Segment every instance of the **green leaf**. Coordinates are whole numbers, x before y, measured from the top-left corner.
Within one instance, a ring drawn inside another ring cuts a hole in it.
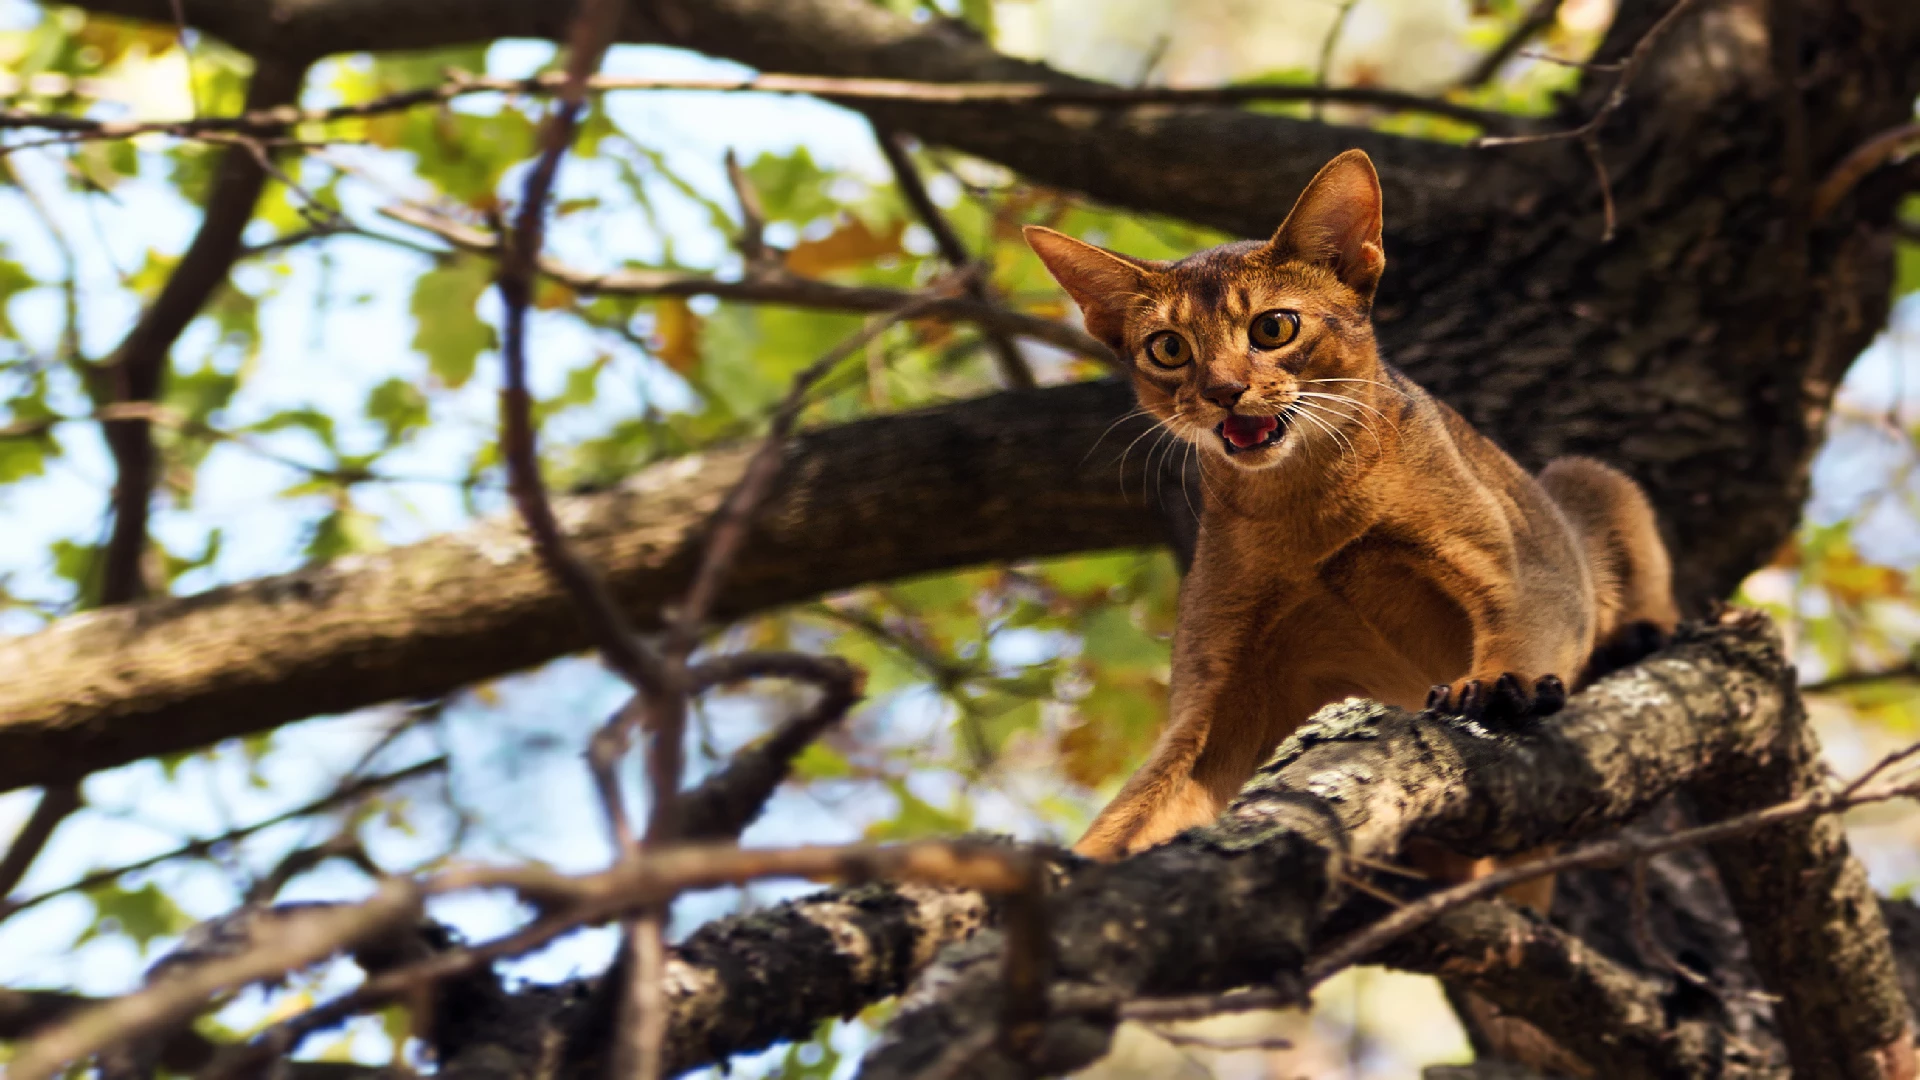
[[[896,799],[898,808],[892,820],[877,822],[867,828],[867,839],[875,841],[898,841],[930,836],[951,835],[968,830],[972,811],[963,804],[952,811],[939,809],[913,793],[902,779],[892,778],[884,782]]]
[[[429,403],[421,390],[407,380],[396,377],[383,381],[370,390],[365,401],[364,412],[368,419],[381,425],[385,442],[389,446],[397,444],[413,432],[426,426],[430,416]]]
[[[430,370],[441,383],[453,389],[462,385],[473,375],[479,354],[497,345],[494,329],[479,318],[475,309],[481,296],[491,286],[490,265],[478,259],[461,259],[422,274],[416,281],[410,309],[417,323],[412,345],[427,358]]]
[[[178,934],[195,922],[154,884],[150,882],[135,889],[125,889],[115,884],[107,884],[86,891],[95,906],[98,918],[81,935],[76,944],[109,934],[124,934],[143,948],[156,938]]]
[[[343,501],[314,524],[306,546],[306,555],[313,560],[324,561],[354,552],[374,550],[382,546],[376,518]]]
[[[309,431],[329,452],[337,448],[335,422],[331,416],[313,409],[298,408],[278,412],[261,421],[249,426],[248,430],[260,433],[270,433],[290,429]]]
[[[797,780],[804,782],[844,779],[853,777],[853,768],[844,756],[818,742],[809,745],[793,762],[792,773]]]
[[[55,446],[49,433],[30,436],[0,437],[0,485],[8,484],[44,473],[46,460]]]
[[[195,421],[203,422],[228,404],[241,384],[241,374],[221,372],[210,365],[204,365],[194,371],[177,373],[168,380],[165,391],[165,403],[178,409]]]
[[[103,550],[102,545],[82,543],[60,538],[51,544],[53,570],[57,576],[73,585],[76,607],[86,609],[98,606],[101,581],[98,563]]]
[[[29,274],[21,264],[10,259],[0,258],[0,337],[14,339],[18,337],[18,332],[8,313],[10,302],[16,294],[37,287],[40,283]]]
[[[1133,668],[1165,666],[1169,661],[1170,645],[1148,634],[1135,624],[1128,608],[1110,605],[1096,611],[1088,622],[1084,632],[1085,652],[1089,659],[1108,666]]]
[[[836,1022],[832,1020],[823,1021],[811,1039],[791,1045],[781,1060],[779,1071],[772,1075],[779,1080],[828,1080],[835,1075],[841,1060],[841,1055],[831,1044],[830,1037]]]

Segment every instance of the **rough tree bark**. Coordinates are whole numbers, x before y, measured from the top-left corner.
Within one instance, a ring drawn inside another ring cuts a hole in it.
[[[959,1076],[1050,1075],[1103,1055],[1121,1005],[1140,998],[1217,992],[1248,985],[1295,987],[1306,958],[1329,939],[1380,912],[1340,884],[1420,835],[1478,853],[1511,852],[1619,827],[1669,795],[1703,788],[1728,768],[1781,766],[1781,749],[1805,746],[1788,669],[1764,620],[1744,615],[1690,634],[1673,649],[1578,696],[1561,717],[1514,733],[1357,702],[1329,708],[1281,750],[1219,822],[1120,865],[1094,865],[1060,855],[1061,881],[1048,903],[1055,954],[1049,1015],[1034,1058],[1010,1057],[990,1042],[1002,1007],[1000,937],[977,894],[868,886],[836,891],[704,928],[677,951],[669,982],[675,1020],[671,1060],[682,1069],[807,1033],[820,1019],[848,1014],[920,977],[862,1075],[887,1078],[932,1075],[965,1046]],[[1626,938],[1622,894],[1572,878],[1560,920],[1593,935],[1591,944],[1498,904],[1472,904],[1390,947],[1378,960],[1455,979],[1535,1023],[1605,1077],[1784,1076],[1783,1042],[1797,1076],[1898,1076],[1874,1056],[1908,1046],[1912,1016],[1900,982],[1920,969],[1908,908],[1895,904],[1906,971],[1896,977],[1879,908],[1858,876],[1841,873],[1800,920],[1743,910],[1744,933],[1772,935],[1787,963],[1745,968],[1732,919],[1708,901],[1662,905],[1659,935],[1705,972],[1705,989],[1681,982]],[[450,1066],[481,1061],[492,1075],[529,1076],[550,1059],[539,1048],[560,1040],[568,1077],[595,1075],[607,1028],[593,983],[573,993],[540,986],[505,994],[485,975],[475,984],[495,1003],[463,1020],[443,1004],[437,1044]],[[1774,854],[1740,871],[1760,888],[1793,893],[1809,869],[1829,880],[1850,863],[1843,845],[1799,845],[1792,826],[1755,838]],[[1753,987],[1777,996],[1778,1006],[1754,1008]],[[1743,795],[1766,804],[1778,791],[1748,786]],[[1705,921],[1676,933],[1673,911]],[[1811,1044],[1794,1033],[1808,1023],[1824,1034]],[[925,969],[938,944],[955,945]],[[1735,796],[1722,809],[1751,809]]]
[[[1391,259],[1378,313],[1387,354],[1533,466],[1560,452],[1592,452],[1646,481],[1675,543],[1680,585],[1690,606],[1725,593],[1789,534],[1834,384],[1886,318],[1894,209],[1914,177],[1893,169],[1868,176],[1825,220],[1811,219],[1809,187],[1855,145],[1909,117],[1920,85],[1920,8],[1906,0],[1697,0],[1636,75],[1632,95],[1600,131],[1597,149],[1618,230],[1607,240],[1602,180],[1574,142],[1489,152],[1222,109],[989,108],[870,102],[860,107],[887,125],[1123,206],[1262,236],[1308,173],[1335,150],[1362,145],[1383,165]],[[1475,850],[1508,850],[1620,823],[1703,768],[1705,739],[1749,769],[1715,779],[1741,800],[1804,784],[1803,747],[1755,744],[1754,713],[1718,711],[1719,732],[1640,727],[1706,709],[1705,654],[1614,705],[1637,719],[1582,745],[1579,710],[1543,732],[1499,741],[1509,756],[1461,773],[1478,744],[1452,727],[1380,713],[1318,730],[1221,824],[1128,864],[1076,874],[1055,903],[1061,1001],[1042,1045],[1052,1065],[1086,1060],[1106,1044],[1116,996],[1221,988],[1295,966],[1311,946],[1342,855],[1391,852],[1411,829]],[[438,690],[540,661],[583,644],[508,530],[482,528],[462,537],[219,591],[69,619],[39,635],[0,644],[0,663],[46,684],[12,681],[0,706],[0,787],[63,780],[96,768],[322,712]],[[729,613],[873,579],[988,560],[1153,542],[1158,518],[1069,462],[1122,405],[1113,387],[1006,397],[816,434],[789,463],[789,498],[762,514]],[[906,20],[859,0],[633,0],[624,39],[685,45],[771,70],[942,79],[1069,79],[1000,55],[952,24]],[[1753,970],[1767,989],[1790,997],[1778,1034],[1808,1075],[1867,1075],[1908,1024],[1876,947],[1878,919],[1830,824],[1797,831],[1788,865],[1820,874],[1845,908],[1794,907],[1828,948],[1756,935]],[[560,37],[571,6],[536,0],[186,0],[186,21],[260,56],[298,63],[343,50],[417,48],[505,36]],[[738,459],[724,452],[657,470],[623,491],[579,504],[584,545],[645,617],[672,592],[700,504]],[[991,934],[942,968],[952,992],[918,998],[871,1064],[877,1076],[912,1074],[934,1036],[982,1030]],[[1806,902],[1771,866],[1729,847],[1714,854],[1750,937],[1759,914]],[[1623,1016],[1643,1003],[1648,963],[1607,947],[1619,936],[1618,914],[1589,918],[1587,942],[1630,970],[1591,983]],[[1437,783],[1382,795],[1381,747],[1405,736],[1437,755]],[[890,430],[918,483],[835,477]],[[1624,0],[1598,59],[1621,58],[1670,5],[1666,0]],[[991,497],[979,534],[933,545],[913,515],[967,516]],[[172,22],[175,0],[81,0],[81,8]],[[1556,121],[1578,122],[1608,95],[1611,76],[1596,71]],[[298,614],[320,648],[301,651],[262,628]],[[1140,918],[1142,933],[1121,950],[1102,943],[1105,920]],[[1675,909],[1708,941],[1712,904],[1678,895]],[[1206,935],[1161,918],[1171,905],[1208,920]],[[1847,995],[1820,965],[1854,965]]]

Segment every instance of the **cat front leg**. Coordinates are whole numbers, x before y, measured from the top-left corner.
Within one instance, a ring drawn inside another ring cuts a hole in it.
[[[1256,634],[1276,616],[1275,605],[1258,603],[1245,596],[1226,597],[1208,583],[1211,576],[1204,561],[1199,561],[1184,586],[1173,657],[1169,721],[1146,760],[1098,816],[1073,850],[1086,857],[1106,860],[1132,855],[1215,818],[1258,764],[1259,750],[1268,737],[1263,696],[1244,668]]]

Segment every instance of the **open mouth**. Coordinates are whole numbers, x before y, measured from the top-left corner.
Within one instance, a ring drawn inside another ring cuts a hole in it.
[[[1255,450],[1278,442],[1284,435],[1288,426],[1285,416],[1253,416],[1231,415],[1215,428],[1222,440],[1227,454],[1234,454]]]

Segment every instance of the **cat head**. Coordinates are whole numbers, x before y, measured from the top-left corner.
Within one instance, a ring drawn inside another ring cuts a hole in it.
[[[1380,185],[1366,154],[1353,149],[1333,159],[1313,178],[1271,240],[1230,243],[1171,262],[1131,258],[1034,225],[1025,228],[1027,242],[1082,310],[1087,331],[1113,348],[1128,369],[1142,406],[1180,436],[1247,469],[1271,468],[1307,440],[1326,439],[1343,448],[1354,445],[1350,430],[1363,428],[1371,381],[1381,379],[1370,320],[1373,297],[1384,267]]]

